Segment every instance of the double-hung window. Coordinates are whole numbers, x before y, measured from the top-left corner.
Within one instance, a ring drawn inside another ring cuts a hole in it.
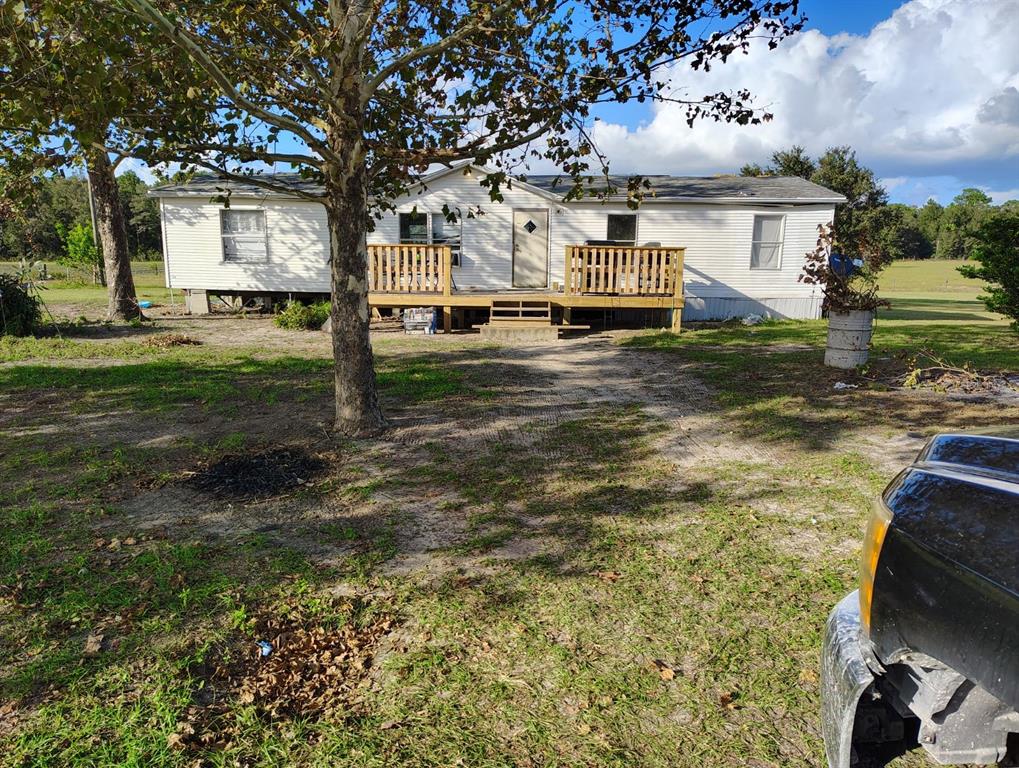
[[[750,268],[756,270],[777,270],[781,268],[782,249],[784,233],[784,215],[754,215],[752,247]]]
[[[225,209],[221,213],[221,227],[224,261],[243,263],[259,263],[268,261],[265,219],[265,212],[261,210]]]
[[[399,214],[400,244],[429,244],[450,246],[453,266],[460,266],[462,234],[462,221],[458,218],[451,223],[442,212],[432,213],[411,212]]]
[[[635,246],[637,237],[637,214],[609,214],[607,218],[607,240],[615,245],[628,246]]]

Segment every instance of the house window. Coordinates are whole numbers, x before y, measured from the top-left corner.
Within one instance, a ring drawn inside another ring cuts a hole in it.
[[[265,213],[261,210],[225,209],[221,212],[221,225],[224,260],[228,262],[253,263],[267,262],[268,258],[265,221]]]
[[[423,244],[446,245],[451,247],[452,266],[460,266],[460,259],[462,235],[462,222],[458,219],[453,222],[448,221],[444,213],[399,213],[400,244]]]
[[[617,245],[635,246],[637,237],[637,218],[636,214],[610,214],[607,218],[607,240]]]
[[[781,263],[784,223],[784,216],[778,215],[756,215],[754,219],[751,261],[750,269],[776,270],[781,268]]]
[[[427,244],[429,240],[428,215],[424,213],[411,212],[413,213],[399,213],[400,239],[400,244]]]

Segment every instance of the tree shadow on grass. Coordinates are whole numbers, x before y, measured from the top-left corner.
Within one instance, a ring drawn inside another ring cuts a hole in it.
[[[180,449],[153,447],[123,475],[93,484],[86,502],[57,487],[35,515],[22,509],[19,537],[12,537],[3,581],[23,585],[16,594],[19,620],[31,627],[42,654],[35,661],[21,657],[3,673],[0,689],[21,696],[55,684],[58,697],[72,688],[115,699],[117,682],[167,663],[181,667],[179,643],[160,656],[159,639],[179,635],[206,642],[222,631],[244,636],[245,614],[291,583],[316,594],[342,583],[360,591],[385,589],[389,563],[417,553],[448,561],[450,567],[413,575],[431,587],[397,590],[396,607],[426,603],[456,626],[458,647],[419,645],[393,666],[418,676],[428,669],[465,709],[450,716],[457,738],[481,744],[488,719],[471,712],[479,681],[498,686],[472,656],[509,626],[526,625],[521,638],[538,658],[559,659],[583,692],[608,688],[619,700],[662,681],[650,660],[710,647],[701,671],[684,683],[686,693],[713,705],[720,685],[731,691],[761,657],[735,653],[752,646],[762,654],[787,627],[805,644],[803,618],[843,587],[828,567],[806,572],[793,558],[773,560],[750,505],[781,502],[782,489],[694,473],[678,475],[658,454],[658,439],[670,425],[646,413],[647,393],[625,394],[636,376],[647,386],[676,377],[667,357],[652,356],[638,375],[630,364],[644,352],[608,347],[582,364],[604,379],[591,383],[619,401],[547,400],[556,377],[522,351],[496,353],[494,362],[469,352],[380,357],[380,385],[388,406],[408,432],[427,424],[434,439],[407,444],[386,439],[339,444],[331,484],[226,512],[259,523],[242,536],[212,535],[201,504],[183,510],[181,523],[152,538],[124,544],[137,525],[125,503],[155,471],[193,468],[195,457]],[[140,416],[162,428],[191,409],[212,441],[265,419],[252,403],[271,412],[275,433],[262,433],[265,441],[310,443],[308,410],[330,411],[327,363],[294,361],[164,361],[68,371],[57,366],[21,366],[0,371],[0,381],[17,396],[45,388],[65,401],[43,413],[24,413],[7,423],[47,425],[48,442],[101,445],[105,451],[129,434],[128,448],[141,445]],[[152,750],[164,745],[181,711],[192,704],[191,680],[173,671],[156,685],[174,692],[162,719],[141,727]],[[108,416],[107,429],[84,436],[72,419],[74,399],[88,395]],[[381,729],[370,719],[364,727],[365,746],[379,739],[412,753],[421,736],[412,728]],[[700,399],[685,408],[733,419],[723,391],[721,403]],[[782,680],[798,672],[784,655],[780,675],[761,683],[768,696],[779,697]],[[116,718],[107,712],[102,738],[113,746],[125,742],[130,726],[110,728]],[[208,407],[240,397],[238,413],[210,424]],[[81,660],[81,651],[89,631],[101,629],[105,650]],[[573,646],[598,654],[618,637],[626,642],[593,666]],[[247,397],[276,381],[284,388],[273,403]],[[435,539],[415,532],[445,517],[449,535]],[[737,715],[707,712],[705,731],[723,732],[720,719]],[[682,381],[654,395],[663,401],[684,396]],[[496,412],[509,426],[491,430],[485,420]],[[587,681],[598,664],[614,674]],[[441,707],[441,699],[430,695],[418,708]],[[774,743],[779,725],[770,724],[765,737]],[[28,636],[11,634],[11,643],[30,642]],[[752,700],[746,712],[765,717]],[[233,444],[211,452],[251,449]],[[550,711],[539,726],[558,721]],[[586,738],[573,747],[594,749]]]

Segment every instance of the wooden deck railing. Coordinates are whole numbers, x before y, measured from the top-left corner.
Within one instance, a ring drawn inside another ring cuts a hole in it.
[[[570,294],[607,294],[629,296],[682,296],[683,263],[684,249],[672,247],[639,247],[574,245],[566,247],[565,293]]]
[[[369,291],[378,292],[406,293],[411,292],[431,293],[450,296],[452,287],[451,250],[449,246],[418,244],[383,244],[368,246]]]

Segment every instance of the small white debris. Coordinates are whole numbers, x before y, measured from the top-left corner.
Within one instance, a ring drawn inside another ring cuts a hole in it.
[[[850,384],[843,382],[839,381],[834,384],[834,390],[839,391],[847,390],[851,389],[855,389],[860,386],[855,384]]]
[[[764,317],[758,314],[749,314],[741,320],[742,325],[747,326],[754,326],[759,324],[764,321]]]

